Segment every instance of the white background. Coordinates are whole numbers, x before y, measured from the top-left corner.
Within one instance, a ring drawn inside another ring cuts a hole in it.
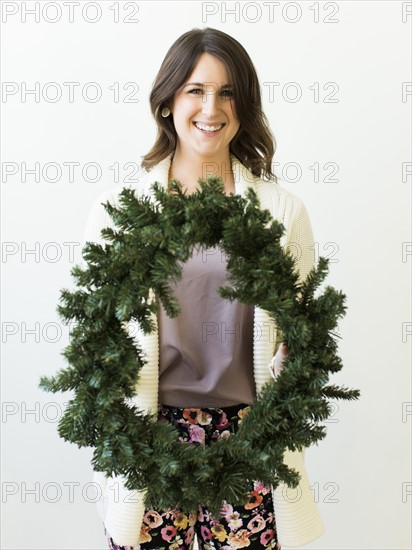
[[[35,2],[2,2],[2,169],[3,302],[2,307],[2,549],[106,549],[103,531],[93,500],[97,493],[86,484],[92,480],[91,449],[80,449],[58,437],[57,423],[70,394],[49,394],[38,389],[39,376],[50,375],[67,366],[61,352],[68,343],[69,329],[63,325],[56,311],[61,288],[74,287],[70,269],[81,260],[81,243],[90,206],[100,191],[118,185],[110,168],[118,162],[121,184],[130,171],[123,168],[126,163],[138,163],[154,142],[156,132],[147,99],[161,61],[174,40],[190,28],[211,26],[223,30],[241,42],[254,61],[261,83],[265,111],[277,141],[276,169],[281,185],[303,198],[310,216],[319,253],[331,259],[327,283],[346,293],[348,312],[339,325],[343,370],[333,377],[333,382],[362,390],[359,402],[338,401],[325,439],[306,452],[308,471],[327,533],[304,548],[336,550],[411,549],[410,517],[412,496],[411,447],[412,406],[410,365],[411,319],[410,279],[412,258],[410,225],[411,175],[402,177],[402,163],[409,163],[411,94],[402,97],[403,83],[411,81],[410,64],[411,14],[403,22],[402,10],[412,11],[411,3],[394,1],[273,3],[273,21],[267,3],[238,2],[237,16],[224,11],[235,8],[235,2],[99,2],[101,18],[92,24],[97,12],[90,1],[75,7],[73,23],[64,2],[38,2],[39,22],[29,13],[24,21],[23,8],[34,9]],[[81,168],[91,162],[101,165],[100,181],[86,181]],[[99,83],[103,96],[98,102],[89,102],[85,91],[89,82]],[[23,175],[25,163],[30,170],[39,162],[40,176]],[[55,82],[63,95],[54,102],[49,82]],[[133,88],[122,89],[127,82],[135,82],[134,102],[124,101]],[[72,182],[64,162],[78,162]],[[65,82],[78,82],[72,103]],[[327,162],[336,165],[335,181],[329,181]],[[38,82],[39,96],[22,93],[23,88],[34,89]],[[57,163],[63,172],[53,181],[56,171],[46,163]],[[51,23],[57,13],[56,6],[61,8],[61,20]],[[115,102],[112,88],[118,85],[120,96]],[[273,98],[266,83],[276,83]],[[69,256],[68,243],[74,243],[74,257]],[[319,163],[319,180],[312,167]],[[127,13],[136,21],[126,24]],[[114,22],[116,8],[120,22]]]

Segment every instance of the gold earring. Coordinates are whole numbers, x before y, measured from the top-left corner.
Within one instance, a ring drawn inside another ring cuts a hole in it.
[[[161,112],[162,117],[166,118],[167,117],[168,117],[171,111],[170,110],[168,107],[164,107]]]

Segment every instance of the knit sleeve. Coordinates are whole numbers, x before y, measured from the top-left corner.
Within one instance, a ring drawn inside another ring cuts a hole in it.
[[[306,469],[304,459],[304,451],[291,451],[287,449],[284,456],[284,463],[289,467],[294,469],[300,476],[300,481],[298,486],[294,489],[290,488],[284,483],[280,483],[272,493],[276,520],[276,525],[279,543],[283,546],[290,547],[300,547],[320,537],[325,531],[325,527],[317,506]]]
[[[274,507],[275,508],[279,542],[288,547],[297,547],[308,543],[322,535],[325,530],[323,522],[316,504],[304,462],[305,448],[301,451],[291,451],[287,449],[284,456],[284,461],[286,465],[296,470],[299,474],[301,479],[297,489],[289,489],[286,484],[282,483],[273,491]],[[295,195],[296,206],[290,219],[288,236],[286,245],[294,257],[297,271],[299,276],[299,282],[303,282],[315,264],[314,258],[315,250],[313,233],[308,213],[303,201]]]
[[[138,544],[145,507],[144,503],[145,491],[133,491],[126,489],[123,476],[106,476],[104,472],[93,471],[93,481],[100,493],[100,498],[96,504],[98,514],[104,525],[107,532],[118,545],[127,546],[134,546]],[[91,242],[103,245],[109,243],[101,234],[102,229],[109,227],[115,230],[118,229],[110,215],[102,204],[108,202],[114,206],[120,206],[119,196],[122,186],[98,194],[90,208],[84,232],[83,245],[87,242]],[[83,258],[83,267],[87,263]],[[127,331],[127,325],[123,326]]]
[[[296,213],[291,222],[289,230],[289,236],[287,245],[294,257],[299,277],[299,282],[303,282],[306,278],[308,274],[315,264],[315,246],[312,227],[307,210],[302,200],[299,200],[297,207]]]

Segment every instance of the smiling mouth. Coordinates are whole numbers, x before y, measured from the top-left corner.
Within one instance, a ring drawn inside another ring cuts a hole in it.
[[[225,125],[225,123],[224,123],[217,125],[208,125],[197,122],[193,123],[196,128],[204,133],[211,134],[218,133]]]

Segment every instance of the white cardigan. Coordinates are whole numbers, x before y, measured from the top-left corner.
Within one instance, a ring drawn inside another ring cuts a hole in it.
[[[268,209],[273,217],[284,224],[286,230],[280,245],[290,247],[298,266],[300,281],[304,279],[314,264],[314,243],[312,230],[305,206],[300,198],[273,182],[268,182],[253,175],[235,156],[230,154],[236,193],[243,196],[248,187],[252,187],[257,193],[262,209]],[[324,534],[324,526],[314,499],[304,464],[304,452],[287,451],[284,456],[284,462],[298,471],[301,476],[300,486],[294,490],[281,483],[273,492],[274,506],[279,544],[288,547],[302,546]],[[138,544],[145,507],[144,502],[144,492],[126,490],[120,476],[106,477],[103,472],[94,472],[93,480],[100,485],[103,498],[98,501],[98,512],[108,532],[117,545],[134,546]],[[159,348],[157,316],[152,314],[156,329],[148,335],[143,334],[136,322],[130,322],[125,328],[140,344],[149,362],[142,369],[137,388],[137,394],[132,400],[139,409],[147,413],[158,411],[158,382]],[[276,341],[276,326],[266,311],[254,306],[254,376],[257,394],[269,378],[274,376],[272,362]],[[108,201],[112,204],[119,205],[118,194],[126,185],[122,184],[100,194],[96,199],[91,209],[85,231],[84,240],[104,244],[100,232],[103,227],[116,227],[101,203]],[[148,172],[143,170],[136,188],[136,196],[153,195],[150,186],[156,181],[167,186],[172,153]]]

